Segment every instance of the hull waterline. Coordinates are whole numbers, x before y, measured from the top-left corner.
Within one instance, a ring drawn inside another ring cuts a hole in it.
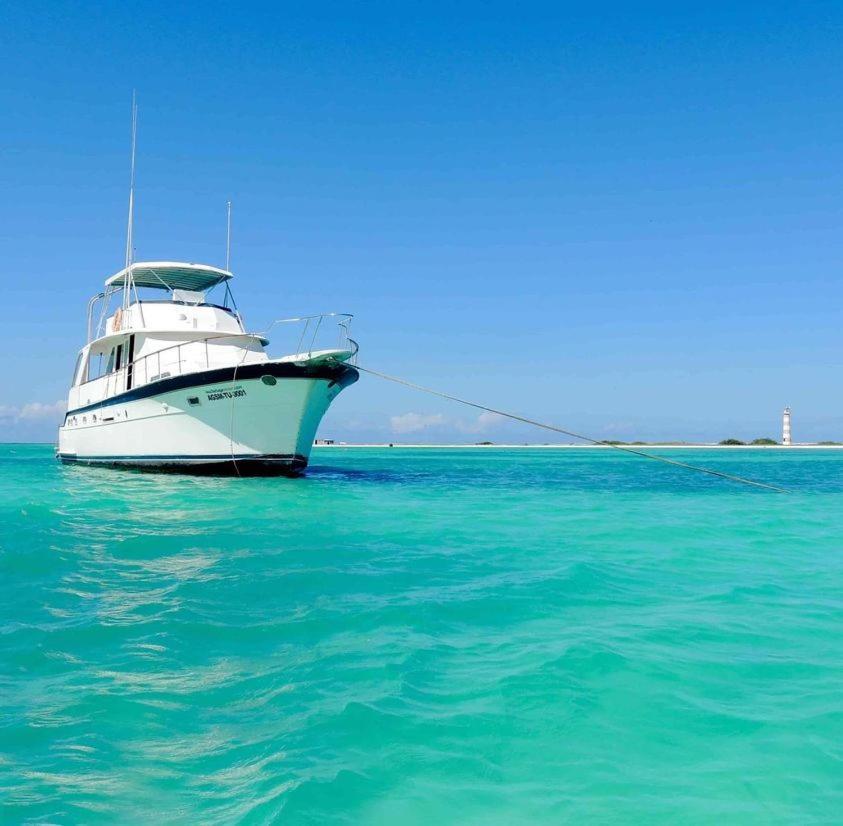
[[[155,457],[149,456],[141,458],[120,456],[91,458],[58,453],[57,457],[62,464],[101,467],[142,472],[169,473],[214,476],[254,476],[267,477],[274,476],[297,477],[305,471],[309,461],[308,457],[299,455],[277,456],[243,455],[238,457],[210,456],[192,456],[188,457],[168,456]]]

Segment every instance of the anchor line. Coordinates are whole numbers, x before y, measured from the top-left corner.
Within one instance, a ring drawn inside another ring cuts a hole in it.
[[[236,398],[232,392],[230,411],[229,436],[231,458],[234,469],[238,477],[242,476],[239,469],[235,455],[233,438],[235,410],[235,402]],[[237,372],[244,362],[249,351],[245,349],[243,355],[240,360],[235,366],[232,378],[232,389],[236,383]]]
[[[490,407],[368,368],[355,364],[356,369],[394,383],[425,393],[452,401],[480,410],[561,434],[599,446],[609,447],[621,452],[691,471],[701,473],[731,481],[780,493],[790,493],[785,489],[780,487],[716,470],[683,462],[643,451],[628,446],[620,445],[597,439],[566,429],[522,416]]]

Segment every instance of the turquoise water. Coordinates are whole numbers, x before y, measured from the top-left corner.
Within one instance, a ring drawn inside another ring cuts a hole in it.
[[[204,479],[57,466],[49,446],[0,445],[0,821],[68,823],[510,824],[527,823],[838,823],[843,811],[843,451],[673,451],[669,455],[789,487],[790,497],[747,488],[605,451],[317,449],[306,479]]]

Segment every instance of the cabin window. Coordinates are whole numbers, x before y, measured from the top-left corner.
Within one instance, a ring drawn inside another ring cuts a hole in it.
[[[80,351],[77,357],[74,368],[72,379],[72,386],[75,386],[81,383],[83,379],[80,373],[80,369],[84,355],[84,351]]]
[[[104,375],[104,354],[100,353],[95,355],[89,355],[88,368],[87,380],[91,381]]]
[[[88,377],[88,381],[105,376],[119,370],[124,364],[124,345],[122,343],[112,348],[108,354],[107,359],[104,353],[97,354],[89,358]]]

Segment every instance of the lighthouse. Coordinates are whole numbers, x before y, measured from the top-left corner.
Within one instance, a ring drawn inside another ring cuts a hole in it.
[[[785,446],[791,446],[791,412],[789,407],[786,407],[783,412],[782,433],[782,444]]]

